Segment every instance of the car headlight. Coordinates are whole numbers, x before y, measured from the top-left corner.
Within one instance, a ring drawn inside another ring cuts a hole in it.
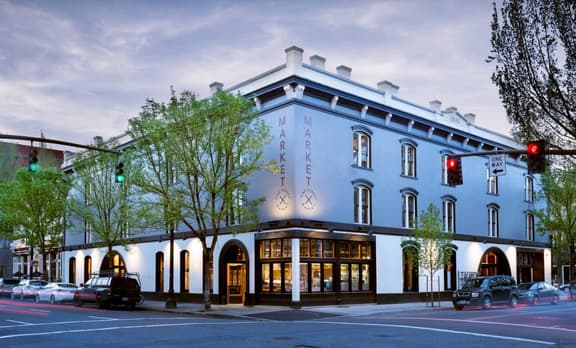
[[[479,292],[472,292],[471,295],[471,297],[479,297]]]

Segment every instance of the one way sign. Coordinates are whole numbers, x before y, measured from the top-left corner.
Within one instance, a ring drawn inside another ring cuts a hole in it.
[[[502,154],[498,155],[493,155],[489,157],[489,170],[490,176],[501,176],[506,175],[506,155]]]

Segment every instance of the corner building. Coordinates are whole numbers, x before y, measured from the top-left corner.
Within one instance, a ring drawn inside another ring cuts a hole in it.
[[[551,280],[551,253],[547,238],[536,232],[533,211],[539,208],[533,198],[538,178],[527,174],[526,164],[520,156],[506,156],[505,176],[490,176],[488,155],[462,158],[464,185],[453,187],[447,185],[445,159],[449,154],[519,149],[524,147],[510,138],[475,125],[475,114],[462,114],[454,107],[442,108],[441,101],[434,100],[426,107],[399,98],[399,87],[385,80],[372,87],[353,81],[350,67],[340,65],[335,73],[325,70],[325,58],[315,55],[304,62],[304,50],[294,46],[285,50],[286,63],[228,89],[254,100],[256,108],[271,128],[273,140],[265,149],[265,156],[279,163],[278,173],[260,172],[251,177],[250,195],[267,197],[260,210],[260,225],[257,231],[235,235],[219,235],[211,274],[214,303],[227,303],[301,305],[375,302],[382,303],[422,300],[426,295],[429,277],[408,256],[407,249],[420,212],[431,203],[440,208],[443,229],[454,234],[452,262],[434,276],[435,290],[448,295],[467,278],[476,275],[508,274],[520,281]],[[65,277],[71,282],[83,282],[91,271],[96,271],[108,264],[104,257],[114,257],[115,267],[140,274],[146,298],[162,298],[168,290],[169,243],[162,230],[156,235],[136,236],[128,251],[119,246],[114,255],[105,256],[106,250],[84,242],[83,233],[70,232],[64,247]],[[199,300],[202,295],[202,254],[199,242],[182,230],[175,235],[175,290],[178,300]],[[212,83],[213,90],[224,88],[221,83]]]

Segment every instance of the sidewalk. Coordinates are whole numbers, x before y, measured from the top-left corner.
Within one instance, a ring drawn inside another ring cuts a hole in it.
[[[245,319],[253,320],[280,317],[295,317],[281,314],[294,313],[300,311],[303,313],[316,313],[318,318],[322,317],[347,316],[360,316],[386,312],[394,312],[416,310],[428,310],[449,309],[453,308],[451,302],[440,302],[440,307],[436,301],[433,307],[429,306],[427,307],[425,302],[404,303],[394,304],[358,304],[323,306],[309,306],[296,309],[284,306],[257,305],[253,306],[246,306],[239,304],[230,304],[224,305],[212,304],[210,311],[203,311],[203,304],[184,302],[177,303],[177,308],[173,309],[169,309],[165,308],[165,302],[161,301],[146,301],[142,304],[137,306],[137,308],[162,312],[166,312],[199,315],[210,317]]]

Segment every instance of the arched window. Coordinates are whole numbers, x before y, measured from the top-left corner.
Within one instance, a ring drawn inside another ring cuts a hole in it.
[[[364,168],[370,168],[371,166],[370,154],[371,140],[370,136],[367,132],[361,131],[355,131],[353,135],[353,165]]]
[[[164,255],[162,252],[158,252],[157,251],[155,261],[156,259],[155,268],[155,291],[158,292],[164,292]]]
[[[457,271],[456,264],[457,266],[456,259],[456,249],[455,245],[452,249],[452,253],[449,260],[445,266],[444,264],[444,290],[457,290]]]
[[[416,146],[411,143],[402,143],[401,150],[402,166],[401,175],[409,177],[416,177]]]
[[[455,199],[451,197],[445,197],[442,201],[442,229],[444,232],[455,233],[455,216],[456,212],[455,207]]]
[[[190,274],[189,276],[190,270],[190,258],[188,250],[183,250],[180,254],[180,292],[189,292],[190,286]]]
[[[360,224],[371,224],[371,195],[372,197],[371,187],[366,184],[358,184],[354,186],[354,222]]]
[[[415,244],[415,242],[410,241],[403,243],[402,248],[402,261],[403,283],[403,292],[419,292],[419,266],[417,261],[418,245]]]
[[[402,193],[402,228],[415,228],[417,223],[417,191],[408,190],[408,191],[404,190]]]
[[[92,268],[92,260],[91,256],[85,256],[84,261],[84,283],[85,283],[91,278]]]
[[[498,193],[498,176],[491,176],[488,168],[486,172],[487,174],[487,193],[497,195]]]
[[[68,282],[74,284],[76,283],[76,259],[73,257],[72,256],[69,260],[69,277]]]
[[[488,233],[490,237],[496,237],[496,239],[499,235],[499,206],[495,204],[491,204],[489,205],[488,206]]]

